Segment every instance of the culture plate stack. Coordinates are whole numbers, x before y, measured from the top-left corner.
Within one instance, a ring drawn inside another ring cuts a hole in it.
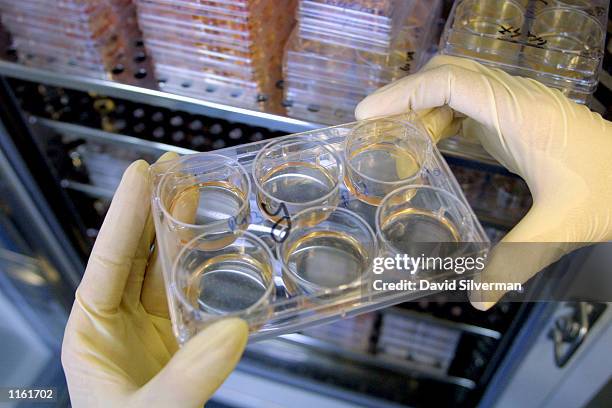
[[[297,16],[299,24],[294,30],[287,46],[284,64],[285,87],[285,105],[290,116],[327,124],[336,124],[352,120],[354,108],[361,99],[378,88],[419,68],[425,60],[436,30],[441,4],[440,0],[360,0],[351,2],[332,0],[300,0]]]
[[[442,37],[440,50],[444,54],[470,58],[490,66],[504,70],[512,74],[535,79],[552,88],[558,89],[571,99],[579,103],[588,103],[597,86],[604,56],[608,18],[609,0],[457,0],[453,6]]]
[[[281,76],[283,49],[288,35],[294,23],[295,0],[137,0],[139,22],[144,35],[146,47],[153,58],[156,75],[162,89],[171,92],[227,104],[255,109],[273,110],[280,105],[282,94],[278,87]]]
[[[131,40],[139,35],[135,18],[135,8],[130,0],[104,0],[100,1],[88,0],[24,0],[16,2],[12,0],[0,0],[0,8],[3,24],[12,35],[13,46],[17,51],[19,62],[27,65],[49,69],[69,74],[100,78],[111,78],[113,71],[117,72],[117,67],[131,48]]]

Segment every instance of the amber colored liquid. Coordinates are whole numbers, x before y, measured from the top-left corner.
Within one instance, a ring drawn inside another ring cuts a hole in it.
[[[455,225],[445,217],[430,211],[414,208],[406,208],[391,214],[382,221],[381,226],[381,231],[383,236],[391,245],[402,253],[417,256],[422,254],[431,255],[431,250],[438,249],[431,244],[442,243],[447,243],[452,244],[460,241],[460,235]],[[447,251],[452,250],[453,246],[445,246],[443,250]]]
[[[211,238],[209,250],[225,246],[234,241],[236,230],[243,230],[247,228],[250,220],[250,211],[246,194],[234,185],[224,181],[214,181],[195,184],[184,189],[175,196],[170,207],[171,214],[180,221],[186,224],[197,226],[193,228],[178,228],[177,232],[182,242],[186,243],[202,232],[209,233]],[[210,229],[204,231],[199,226],[211,225]],[[206,242],[201,244],[206,246]]]
[[[419,173],[422,166],[412,152],[396,145],[384,143],[378,143],[362,147],[352,152],[348,159],[353,168],[373,180],[361,179],[359,175],[347,168],[345,183],[348,189],[357,199],[368,204],[378,206],[387,194],[400,186],[396,184],[388,185],[384,183],[396,183],[404,181],[416,184],[420,183]]]
[[[367,254],[360,243],[353,237],[344,233],[332,231],[315,231],[300,238],[289,247],[285,255],[285,263],[301,280],[306,281],[302,285],[307,286],[312,290],[319,288],[332,289],[358,281],[366,272],[369,265]],[[300,280],[295,285],[300,286]]]
[[[195,271],[191,272],[190,283],[187,288],[186,293],[188,299],[201,310],[207,313],[218,314],[234,313],[246,310],[260,302],[267,292],[268,284],[272,279],[272,271],[270,265],[261,262],[247,254],[225,254],[216,256],[199,265]]]
[[[283,202],[288,211],[290,207],[300,206],[302,204],[313,203],[312,206],[327,204],[332,205],[336,204],[339,196],[331,197],[323,202],[316,201],[322,199],[337,187],[337,181],[327,168],[322,166],[306,162],[288,162],[271,169],[260,181],[262,190],[275,199],[273,199],[258,191],[258,204],[264,216],[275,222],[282,218],[293,214],[284,213],[280,207]]]

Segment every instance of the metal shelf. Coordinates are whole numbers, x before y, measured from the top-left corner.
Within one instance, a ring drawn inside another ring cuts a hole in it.
[[[364,364],[371,366],[383,368],[388,370],[420,376],[451,384],[457,385],[468,389],[472,389],[476,386],[475,382],[467,378],[452,376],[430,367],[412,362],[381,354],[374,355],[363,351],[355,350],[350,350],[319,339],[297,333],[281,335],[278,339],[271,340],[268,342],[285,342],[320,351],[326,352]],[[256,343],[250,348],[255,348],[258,343]],[[264,345],[267,348],[269,344]]]
[[[435,317],[428,314],[422,313],[416,311],[404,309],[395,306],[385,310],[385,313],[392,313],[408,317],[408,318],[428,321],[439,325],[469,333],[487,337],[498,340],[500,339],[502,335],[499,331],[494,330],[471,324],[452,321]]]
[[[113,198],[115,191],[108,189],[95,186],[66,179],[61,180],[61,185],[63,188],[79,192],[96,199],[110,200]]]
[[[195,114],[200,114],[233,122],[237,122],[266,128],[271,130],[292,133],[297,133],[325,127],[325,125],[309,122],[274,114],[245,109],[165,92],[150,87],[151,80],[142,81],[135,85],[113,81],[74,76],[25,66],[17,63],[0,60],[0,75],[3,76],[81,91],[94,92],[104,95],[174,110],[180,110]],[[496,166],[501,166],[480,145],[468,142],[458,138],[441,141],[438,146],[443,154],[450,156]]]
[[[98,93],[106,96],[124,99],[144,104],[209,116],[233,122],[240,122],[273,130],[296,133],[324,127],[321,125],[273,114],[251,110],[169,93],[148,87],[132,85],[113,81],[69,75],[25,66],[16,63],[0,60],[0,75],[13,78],[81,91]]]
[[[147,140],[125,135],[112,133],[100,130],[79,125],[32,116],[29,122],[34,126],[41,126],[60,134],[72,135],[86,140],[99,141],[123,147],[128,146],[142,152],[148,152],[161,154],[167,152],[175,152],[179,154],[190,154],[197,153],[197,151],[168,144]]]

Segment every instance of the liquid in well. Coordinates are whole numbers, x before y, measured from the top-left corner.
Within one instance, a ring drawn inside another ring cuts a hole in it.
[[[342,232],[328,231],[316,231],[305,235],[292,244],[287,253],[285,261],[288,268],[302,281],[312,289],[321,288],[335,288],[343,285],[347,285],[357,281],[366,273],[368,266],[368,258],[365,251],[356,239]]]
[[[178,226],[175,232],[182,243],[187,243],[203,232],[202,227],[203,225],[209,239],[198,241],[198,247],[205,250],[213,250],[222,248],[230,244],[235,240],[237,231],[246,229],[250,221],[250,207],[246,198],[246,194],[228,182],[206,182],[190,186],[178,193],[174,199],[171,208],[172,215],[178,220],[193,227]]]
[[[381,230],[383,237],[400,253],[415,256],[423,255],[428,256],[451,256],[460,240],[460,235],[455,225],[447,218],[442,215],[426,210],[414,208],[406,208],[391,214],[382,221]],[[443,244],[438,246],[433,244]]]
[[[337,182],[328,169],[320,165],[304,162],[287,162],[270,170],[261,180],[261,189],[274,198],[273,199],[260,192],[258,196],[258,203],[264,214],[269,218],[274,220],[287,214],[271,215],[277,211],[281,203],[297,205],[314,202],[323,198],[336,188]],[[318,203],[312,205],[332,204],[335,198],[329,197],[332,202]]]
[[[348,157],[352,168],[347,171],[346,186],[358,199],[372,205],[379,205],[385,195],[398,187],[396,184],[389,185],[384,183],[398,183],[404,181],[418,184],[421,164],[412,152],[399,146],[387,143],[376,143],[356,150]],[[368,178],[362,178],[361,174]]]
[[[272,278],[272,272],[270,266],[262,263],[247,254],[224,254],[211,258],[198,267],[193,273],[187,289],[187,296],[194,306],[198,306],[200,310],[212,314],[223,314],[243,311],[257,304],[266,295],[268,284]]]
[[[223,220],[227,220],[233,217],[238,218],[241,212],[249,213],[246,196],[246,194],[235,186],[227,182],[215,181],[213,182],[202,182],[186,188],[179,192],[174,199],[171,206],[171,212],[173,216],[183,223],[199,225],[204,225]]]

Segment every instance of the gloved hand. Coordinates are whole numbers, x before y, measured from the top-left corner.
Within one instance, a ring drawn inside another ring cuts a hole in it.
[[[452,119],[438,115],[440,120],[427,128],[441,130],[461,123],[465,135],[475,136],[489,153],[510,171],[519,175],[525,180],[533,196],[533,205],[528,213],[489,255],[489,262],[480,279],[485,282],[525,282],[542,269],[556,261],[565,254],[588,243],[608,241],[612,239],[612,138],[612,124],[584,106],[572,102],[557,90],[550,89],[534,80],[512,76],[500,70],[488,68],[471,60],[447,56],[437,56],[431,60],[421,72],[404,78],[377,91],[361,102],[355,110],[358,119],[402,113],[407,110],[437,109],[449,107],[456,113]],[[471,293],[470,297],[475,307],[485,310],[492,306],[504,293]],[[538,242],[555,243],[544,245],[505,245],[513,242]]]
[[[151,250],[155,235],[149,203],[148,166],[145,161],[136,161],[126,170],[97,239],[82,281],[76,293],[76,297],[65,332],[62,350],[62,362],[66,376],[72,405],[78,407],[202,407],[235,367],[246,344],[248,331],[246,323],[238,319],[223,320],[201,332],[178,351],[171,328],[160,266]],[[167,154],[159,160],[171,159],[173,155]]]

